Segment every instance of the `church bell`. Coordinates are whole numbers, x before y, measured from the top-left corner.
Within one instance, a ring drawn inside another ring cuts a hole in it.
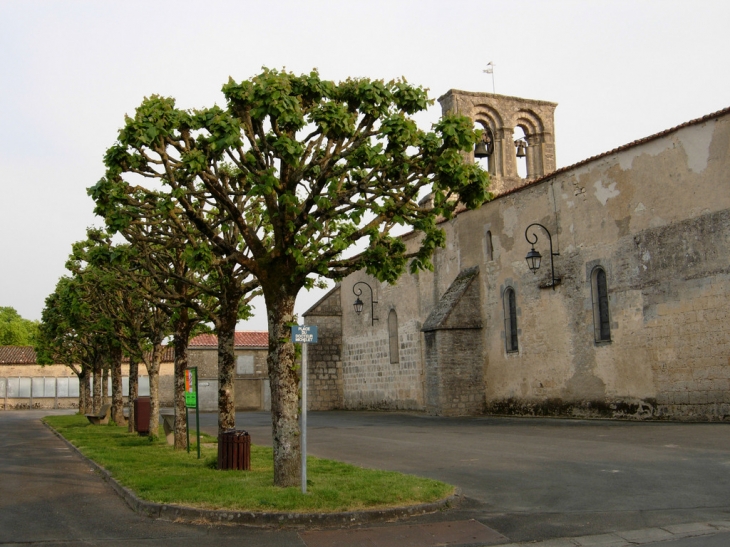
[[[526,156],[526,149],[527,145],[524,140],[520,140],[515,143],[517,148],[516,156],[519,158],[522,158]]]
[[[486,144],[483,140],[476,143],[474,154],[475,158],[484,158],[489,156],[490,154]]]

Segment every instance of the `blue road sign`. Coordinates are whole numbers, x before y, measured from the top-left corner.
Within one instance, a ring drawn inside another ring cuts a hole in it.
[[[318,337],[318,330],[316,326],[293,326],[292,329],[292,340],[296,343],[317,343]]]

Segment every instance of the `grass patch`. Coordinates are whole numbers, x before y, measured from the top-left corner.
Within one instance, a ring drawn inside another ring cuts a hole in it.
[[[308,456],[308,494],[302,494],[299,488],[280,488],[273,486],[273,457],[271,448],[251,445],[251,471],[216,471],[217,448],[208,445],[218,441],[209,435],[201,435],[201,460],[197,459],[197,452],[176,451],[162,439],[152,440],[128,432],[126,428],[114,425],[92,426],[83,415],[45,417],[44,421],[59,432],[85,455],[107,469],[121,484],[135,492],[142,499],[159,503],[186,505],[200,508],[278,512],[330,512],[382,508],[432,502],[452,494],[455,487],[438,481],[394,472],[366,469],[331,460]],[[194,438],[191,431],[191,444]]]

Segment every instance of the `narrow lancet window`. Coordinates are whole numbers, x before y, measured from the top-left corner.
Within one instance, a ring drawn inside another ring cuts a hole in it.
[[[505,290],[504,295],[505,333],[506,348],[507,352],[518,352],[518,338],[517,315],[516,298],[514,289],[510,287]]]
[[[591,276],[592,284],[592,290],[595,342],[606,342],[611,341],[611,337],[609,307],[606,273],[604,269],[600,267],[596,267],[593,271]]]
[[[390,310],[388,317],[389,348],[390,359],[390,363],[393,364],[399,363],[399,351],[398,330],[397,315],[395,310]]]

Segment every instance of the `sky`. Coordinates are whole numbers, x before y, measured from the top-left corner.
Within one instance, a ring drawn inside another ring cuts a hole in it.
[[[317,67],[322,77],[336,81],[355,76],[389,80],[398,76],[429,89],[434,100],[453,88],[502,94],[557,102],[555,139],[558,168],[730,106],[730,50],[727,39],[730,5],[726,0],[520,0],[441,0],[334,0],[200,1],[110,0],[103,1],[0,0],[0,306],[13,306],[25,319],[40,319],[45,300],[61,276],[73,242],[83,239],[88,226],[102,226],[85,191],[104,174],[103,153],[113,144],[126,114],[131,114],[146,95],[174,96],[183,109],[225,104],[220,88],[230,77],[240,82],[259,73],[262,66],[303,73]],[[266,330],[264,302],[258,301],[255,317],[238,328]],[[296,309],[301,314],[324,293],[315,291],[299,295]],[[417,119],[426,128],[437,120],[441,112],[437,103]],[[483,71],[489,62],[494,63],[494,79]]]

